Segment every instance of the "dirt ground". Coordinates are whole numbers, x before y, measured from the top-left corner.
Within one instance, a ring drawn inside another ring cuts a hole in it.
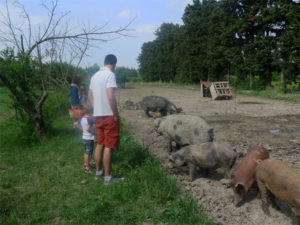
[[[146,96],[151,95],[163,96],[173,102],[178,107],[182,107],[185,114],[199,116],[205,119],[214,129],[215,141],[227,141],[235,145],[239,154],[243,156],[252,145],[261,145],[269,150],[270,156],[281,160],[300,172],[300,104],[290,102],[238,95],[234,95],[233,100],[225,100],[213,101],[209,98],[201,98],[199,90],[176,89],[148,86],[136,86],[138,85],[119,90],[118,97],[121,115],[124,120],[126,127],[131,133],[143,146],[148,147],[152,154],[164,163],[168,156],[167,145],[166,139],[154,132],[154,119],[148,118],[142,110],[129,109],[124,106],[124,102],[128,99],[136,103]],[[250,190],[247,196],[241,206],[235,206],[233,192],[231,188],[227,188],[220,181],[220,177],[214,174],[211,174],[205,178],[199,174],[193,182],[189,181],[187,172],[174,172],[170,171],[176,178],[179,184],[185,187],[192,195],[204,212],[212,216],[220,224],[243,225],[262,224],[283,225],[292,223],[292,214],[289,206],[278,200],[276,200],[281,210],[278,210],[270,206],[270,216],[265,215],[261,208],[261,200],[258,194],[255,185]],[[232,170],[236,168],[242,157],[240,157]]]

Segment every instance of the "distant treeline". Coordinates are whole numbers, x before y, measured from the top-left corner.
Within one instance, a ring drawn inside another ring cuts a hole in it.
[[[154,41],[144,43],[138,59],[140,73],[145,81],[158,81],[186,83],[198,83],[202,81],[213,81],[230,79],[230,74],[234,76],[236,81],[246,83],[252,86],[253,80],[258,79],[263,87],[271,85],[272,75],[277,74],[283,86],[287,83],[296,82],[297,77],[300,73],[300,1],[282,0],[275,1],[265,0],[223,0],[219,1],[211,0],[195,1],[187,6],[182,17],[183,25],[168,23],[163,23],[155,33],[156,37]]]

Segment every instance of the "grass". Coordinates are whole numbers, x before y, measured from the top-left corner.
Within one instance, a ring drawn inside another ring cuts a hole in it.
[[[289,101],[300,102],[300,93],[283,93],[277,90],[259,90],[261,91],[255,90],[241,90],[237,89],[236,91],[235,89],[235,93],[240,94],[254,96],[258,96],[270,99],[284,100]]]
[[[9,90],[7,88],[1,87],[0,88],[0,121],[9,118],[13,113],[13,111],[10,105],[11,99],[9,97]]]
[[[126,177],[124,182],[105,186],[102,179],[94,181],[93,174],[85,174],[82,169],[83,159],[83,149],[79,132],[73,130],[71,121],[64,116],[56,120],[53,126],[52,135],[41,143],[26,146],[17,140],[17,135],[13,136],[14,126],[7,121],[1,121],[0,126],[0,144],[1,148],[0,157],[0,224],[103,224],[107,225],[114,224],[213,224],[212,219],[202,214],[194,201],[189,198],[185,191],[177,188],[175,179],[169,175],[156,160],[151,157],[146,149],[142,149],[123,128],[121,132],[121,146],[115,151],[113,161],[113,175]]]
[[[170,83],[164,82],[166,83],[158,82],[127,82],[126,85],[133,85],[150,86],[162,87],[169,88],[182,89],[195,90],[199,90],[200,92],[200,83],[199,85],[193,84],[186,84]]]

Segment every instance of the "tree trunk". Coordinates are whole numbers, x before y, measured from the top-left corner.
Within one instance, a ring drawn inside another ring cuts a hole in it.
[[[285,77],[284,71],[282,68],[281,75],[281,86],[284,91],[286,90],[286,86]]]
[[[228,73],[227,78],[230,85],[230,64],[228,64]]]
[[[252,91],[253,88],[253,76],[251,71],[250,73],[249,86]]]

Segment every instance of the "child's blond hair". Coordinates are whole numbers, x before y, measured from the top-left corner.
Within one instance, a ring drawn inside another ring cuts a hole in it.
[[[86,114],[92,115],[93,111],[92,107],[88,104],[84,104],[83,107],[83,113]]]

